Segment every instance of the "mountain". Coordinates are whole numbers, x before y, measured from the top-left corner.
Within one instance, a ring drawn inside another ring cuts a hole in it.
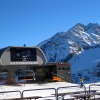
[[[44,51],[44,52],[46,56],[47,60],[47,62],[58,62],[70,60],[68,58],[70,53],[70,55],[72,55],[77,54],[87,49],[91,48],[95,48],[100,46],[100,25],[91,23],[85,26],[82,24],[79,23],[77,24],[76,25],[66,32],[59,32],[57,33],[49,39],[48,39],[44,41],[37,45]]]
[[[55,34],[55,35],[48,39],[44,41],[37,45],[43,50],[43,51],[46,56],[47,60],[47,62],[67,62],[67,61],[71,63],[72,71],[72,75],[75,81],[78,82],[80,76],[83,76],[84,78],[87,82],[89,81],[93,82],[98,80],[98,78],[94,78],[94,80],[89,77],[99,77],[99,68],[96,66],[100,66],[99,56],[100,44],[100,25],[96,23],[90,23],[87,25],[86,26],[80,23],[78,23],[66,32],[59,32]]]

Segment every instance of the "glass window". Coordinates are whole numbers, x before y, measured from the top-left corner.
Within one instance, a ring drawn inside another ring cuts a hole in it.
[[[66,67],[66,70],[69,70],[69,67]]]
[[[36,54],[36,48],[12,48],[10,49],[11,55],[11,61],[37,61]]]
[[[61,70],[61,68],[58,68],[58,70]]]
[[[62,67],[62,70],[65,70],[65,67]]]

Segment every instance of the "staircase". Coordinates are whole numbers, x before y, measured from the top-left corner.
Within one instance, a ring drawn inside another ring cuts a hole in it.
[[[53,81],[60,81],[61,83],[62,80],[63,79],[59,77],[54,75],[53,77]]]
[[[60,73],[58,74],[52,73],[53,77],[53,81],[61,81],[74,83],[76,82],[69,77],[65,75]]]

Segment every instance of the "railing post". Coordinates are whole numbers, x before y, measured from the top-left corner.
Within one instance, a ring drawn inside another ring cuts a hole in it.
[[[83,85],[85,90],[85,95],[86,93],[86,89],[85,85]]]

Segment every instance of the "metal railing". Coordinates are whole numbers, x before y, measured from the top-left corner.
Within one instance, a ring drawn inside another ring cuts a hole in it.
[[[20,94],[20,100],[21,100],[21,91],[2,91],[1,93],[0,91],[0,95],[2,93],[8,93],[15,92],[19,92]],[[1,100],[2,100],[2,99],[1,98]]]
[[[100,86],[100,84],[93,84],[89,85],[89,94],[90,92],[90,87],[93,86]]]
[[[45,88],[41,89],[33,89],[23,90],[21,97],[23,100],[24,96],[23,96],[25,92],[29,91],[33,91],[42,90],[54,90],[55,94],[56,93],[56,89],[54,88]],[[43,98],[52,97],[56,97],[52,95],[51,97],[51,95],[49,96],[41,97]]]
[[[1,93],[6,93],[15,92],[19,92],[20,94],[20,100],[22,100],[24,97],[24,93],[28,91],[32,91],[45,90],[53,90],[55,94],[59,94],[58,93],[59,90],[65,88],[63,89],[68,88],[79,87],[79,85],[75,86],[71,86],[61,87],[56,88],[58,89],[54,88],[49,88],[37,89],[33,89],[23,90],[22,92],[20,91],[6,91],[0,92]],[[58,100],[58,96],[54,96],[50,94],[50,96],[45,96],[41,98],[55,97],[55,100]],[[84,85],[84,91],[86,95],[86,87]],[[100,85],[95,84],[95,87],[96,86],[100,86]],[[90,91],[90,86],[94,86],[94,85],[90,85],[89,88]]]
[[[70,86],[62,87],[58,87],[56,90],[56,94],[58,94],[58,90],[65,88],[63,89],[67,88],[78,87],[79,87],[79,85],[77,86]],[[86,95],[86,88],[83,84],[84,88],[84,91]],[[58,96],[56,96],[56,100],[58,100]]]

